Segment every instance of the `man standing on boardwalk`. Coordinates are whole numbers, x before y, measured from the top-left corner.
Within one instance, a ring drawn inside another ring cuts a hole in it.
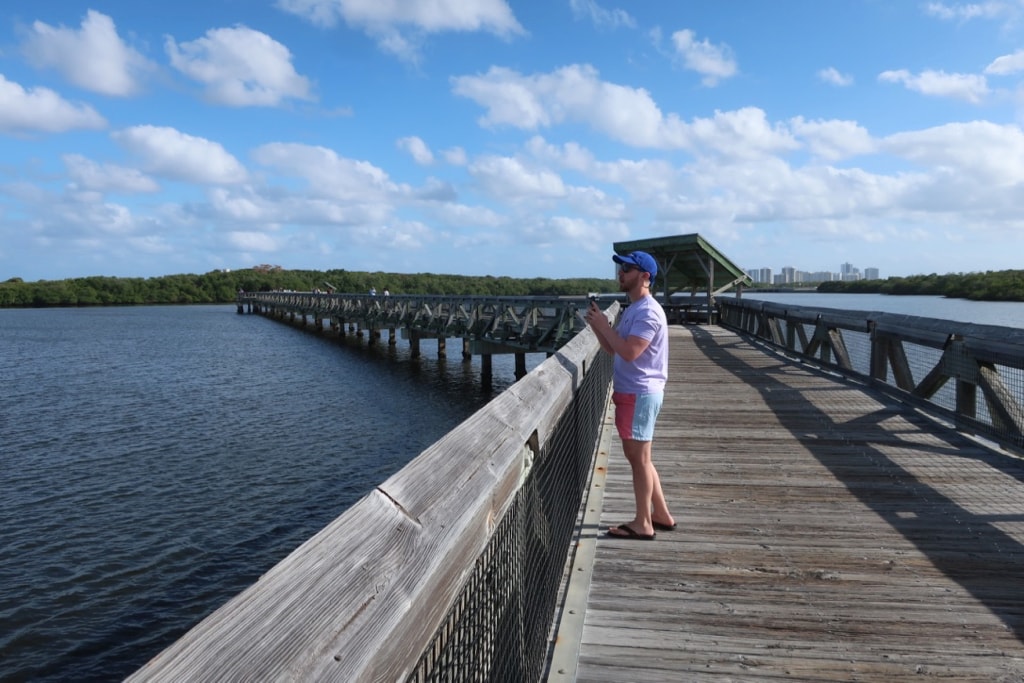
[[[658,473],[652,462],[652,445],[655,422],[661,407],[668,373],[668,343],[667,320],[663,309],[651,294],[651,284],[657,274],[657,263],[650,254],[637,250],[625,256],[613,255],[613,259],[618,265],[617,273],[620,290],[627,294],[630,303],[620,317],[617,327],[613,328],[595,302],[591,302],[586,317],[604,351],[613,355],[613,398],[616,426],[623,445],[623,450],[632,470],[632,480],[636,504],[636,514],[633,520],[608,528],[608,537],[642,540],[654,540],[657,530],[672,530],[676,526],[664,497]]]

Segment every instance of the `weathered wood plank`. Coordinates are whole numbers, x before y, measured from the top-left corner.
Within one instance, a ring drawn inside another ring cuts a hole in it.
[[[592,332],[580,333],[529,375],[449,433],[261,577],[258,582],[214,612],[128,679],[134,681],[377,681],[404,680],[415,666],[457,597],[530,468],[534,454],[545,446],[556,422],[583,379],[585,366],[599,350]]]
[[[598,538],[576,677],[577,681],[930,681],[1024,681],[1024,467],[1019,460],[990,450],[852,382],[827,376],[752,346],[734,334],[715,327],[673,328],[671,340],[671,378],[654,445],[654,459],[680,528],[649,543]],[[628,466],[616,447],[609,460],[600,529],[631,518],[633,502]]]

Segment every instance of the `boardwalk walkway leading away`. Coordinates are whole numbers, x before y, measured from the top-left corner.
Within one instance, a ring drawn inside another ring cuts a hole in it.
[[[759,348],[730,331],[715,327],[672,327],[671,378],[655,438],[654,457],[679,527],[648,542],[604,538],[606,526],[631,519],[633,505],[629,471],[616,437],[608,440],[607,477],[599,466],[593,488],[600,496],[584,529],[550,681],[927,681],[1024,681],[1024,462],[991,450],[853,382],[829,376]]]

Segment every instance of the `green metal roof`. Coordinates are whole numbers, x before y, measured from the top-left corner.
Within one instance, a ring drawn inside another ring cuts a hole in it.
[[[624,255],[637,250],[646,252],[655,258],[659,265],[657,288],[670,294],[681,291],[706,290],[713,295],[740,285],[747,286],[752,284],[751,278],[698,233],[688,234],[613,243],[613,248],[616,253]]]

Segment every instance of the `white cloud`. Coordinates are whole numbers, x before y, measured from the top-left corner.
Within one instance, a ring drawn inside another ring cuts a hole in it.
[[[984,2],[976,3],[952,4],[937,2],[930,2],[924,5],[925,12],[942,20],[951,20],[966,21],[977,18],[988,19],[993,19],[1003,16],[1011,16],[1020,11],[1020,4],[998,0],[989,0]]]
[[[672,36],[672,41],[678,57],[682,60],[684,67],[690,70],[695,71],[703,76],[702,83],[707,86],[714,86],[721,80],[734,76],[737,72],[737,66],[731,50],[727,45],[715,46],[706,39],[698,42],[695,32],[687,29],[675,32]]]
[[[83,104],[72,104],[50,89],[40,87],[27,90],[17,83],[8,80],[0,73],[0,131],[11,133],[46,132],[63,132],[74,129],[100,129],[106,126],[106,120],[90,106]]]
[[[906,132],[889,136],[883,140],[884,150],[918,163],[927,169],[954,175],[961,184],[960,193],[969,194],[974,186],[1015,188],[1024,184],[1024,131],[1017,125],[1001,125],[989,122],[978,121],[966,123],[952,123],[923,130]]]
[[[28,60],[38,67],[56,69],[70,82],[81,88],[107,95],[120,96],[132,95],[141,89],[140,77],[156,67],[136,50],[127,46],[120,38],[111,17],[90,9],[82,22],[80,30],[53,27],[39,21],[34,22],[21,47]]]
[[[684,149],[702,153],[744,158],[754,155],[798,148],[797,144],[784,126],[770,126],[762,110],[750,107],[730,112],[716,112],[713,118],[696,119],[688,125],[675,114],[663,115],[647,91],[601,81],[592,66],[572,65],[548,74],[524,76],[505,68],[493,67],[483,76],[462,76],[453,79],[453,91],[482,105],[488,112],[479,120],[482,126],[509,126],[531,130],[572,121],[581,121],[615,140],[631,146],[666,149]]]
[[[688,136],[692,141],[692,145],[705,155],[745,160],[755,157],[798,149],[799,144],[788,129],[782,124],[770,124],[764,111],[755,107],[744,107],[738,110],[726,112],[716,111],[713,118],[695,119],[689,127]]]
[[[1024,50],[1018,50],[1012,54],[1001,56],[990,63],[984,70],[984,74],[997,75],[1010,75],[1024,70]]]
[[[508,157],[484,156],[470,164],[468,169],[471,174],[491,196],[498,197],[504,200],[513,201],[517,199],[549,199],[565,197],[567,190],[559,174],[541,168],[528,168],[520,160]]]
[[[271,143],[257,148],[253,153],[253,158],[259,163],[283,173],[305,179],[315,196],[333,202],[376,203],[387,205],[399,189],[384,171],[370,163],[341,157],[334,151],[324,147],[289,143]]]
[[[264,253],[268,253],[278,251],[279,247],[277,241],[271,236],[265,233],[250,231],[233,231],[226,234],[226,239],[229,245],[239,250]]]
[[[418,137],[414,136],[400,138],[396,143],[398,148],[408,152],[417,163],[421,165],[431,165],[434,161],[434,157],[431,151],[424,141]]]
[[[600,27],[617,28],[621,26],[636,28],[636,22],[625,10],[619,9],[608,10],[598,5],[595,0],[570,0],[570,5],[574,16],[578,19],[588,19],[596,26]]]
[[[790,121],[790,127],[794,134],[804,140],[812,154],[820,158],[832,161],[843,159],[857,155],[874,153],[876,145],[868,131],[854,121],[829,120],[825,121],[809,121],[801,117],[796,117]]]
[[[601,81],[595,69],[588,65],[571,65],[547,74],[525,76],[504,67],[492,67],[485,75],[454,77],[452,81],[454,93],[471,99],[487,109],[487,114],[479,122],[486,127],[506,125],[529,130],[551,126],[567,121],[584,121],[615,139],[635,146],[678,147],[685,144],[678,120],[673,117],[666,120],[647,91]]]
[[[159,185],[151,178],[136,169],[109,164],[99,164],[77,154],[67,154],[62,157],[75,189],[91,190],[103,193],[107,192],[124,193],[147,193],[159,191]]]
[[[467,155],[465,151],[462,147],[453,147],[442,152],[445,160],[448,163],[455,166],[463,166],[467,164]]]
[[[507,39],[525,33],[505,0],[278,0],[277,6],[283,10],[298,15],[319,26],[332,27],[341,21],[352,27],[361,29],[376,40],[381,49],[414,62],[418,56],[418,43],[422,35],[452,31],[472,32],[486,31]]]
[[[883,72],[878,76],[878,80],[882,82],[901,84],[908,89],[928,96],[947,97],[963,100],[975,104],[980,103],[989,92],[986,80],[983,76],[970,74],[948,74],[942,71],[926,70],[915,76],[906,70],[892,70]]]
[[[243,181],[247,175],[244,167],[218,143],[183,133],[173,128],[144,125],[129,128],[113,133],[112,138],[123,147],[141,159],[143,168],[154,175],[195,183],[233,184]]]
[[[263,198],[249,193],[232,192],[226,188],[220,187],[211,190],[208,194],[211,207],[219,217],[232,221],[241,222],[259,222],[265,225],[273,221],[273,206]]]
[[[371,245],[377,248],[397,250],[418,250],[433,241],[433,234],[429,227],[417,221],[392,221],[376,225],[362,225],[347,232],[358,244]]]
[[[291,62],[292,55],[286,47],[262,32],[240,26],[209,30],[203,38],[179,44],[170,36],[165,37],[165,48],[172,66],[191,78],[205,85],[208,99],[213,102],[230,106],[274,106],[289,98],[312,100],[309,80],[296,72]]]
[[[837,86],[844,87],[852,85],[854,81],[852,76],[843,74],[833,67],[829,67],[824,69],[819,70],[818,75],[819,79],[826,83]]]

